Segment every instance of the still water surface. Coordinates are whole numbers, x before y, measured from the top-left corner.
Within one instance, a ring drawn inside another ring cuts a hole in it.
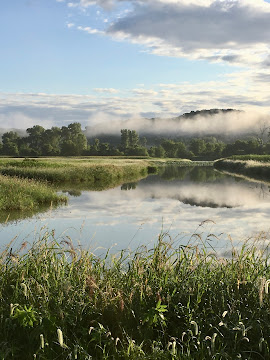
[[[158,175],[151,175],[137,183],[124,184],[116,188],[103,191],[85,191],[73,190],[68,193],[69,201],[68,205],[41,213],[30,218],[0,224],[0,245],[3,246],[16,237],[14,246],[25,241],[32,242],[33,238],[37,239],[40,233],[55,230],[55,236],[59,239],[70,237],[76,244],[77,240],[84,246],[99,254],[105,253],[109,247],[113,252],[127,248],[134,249],[141,245],[153,246],[161,231],[169,233],[171,238],[178,244],[185,244],[202,239],[207,242],[207,246],[212,246],[221,254],[225,254],[230,246],[230,236],[236,245],[248,237],[254,236],[263,231],[268,235],[270,227],[270,185],[262,182],[248,180],[227,175],[208,167],[201,167],[187,168],[172,166],[168,166],[163,168]],[[196,236],[192,237],[193,232],[199,234],[200,238]]]

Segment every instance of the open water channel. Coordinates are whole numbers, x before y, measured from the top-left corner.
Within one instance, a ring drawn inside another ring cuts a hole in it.
[[[204,242],[207,247],[213,247],[220,255],[226,255],[231,248],[231,238],[235,247],[249,237],[255,237],[262,233],[267,242],[270,225],[270,184],[232,176],[219,172],[210,167],[188,167],[166,166],[156,175],[151,175],[136,183],[127,183],[112,189],[101,191],[81,191],[77,189],[71,190],[67,193],[69,200],[68,205],[45,211],[24,219],[3,221],[0,225],[0,244],[1,248],[14,239],[13,246],[18,246],[25,241],[31,242],[47,232],[54,231],[56,237],[59,241],[71,238],[75,244],[79,243],[97,254],[104,254],[110,248],[113,253],[126,248],[135,249],[142,244],[151,247],[157,242],[158,236],[161,232],[168,233],[176,245],[198,242]],[[10,219],[14,218],[10,213]]]

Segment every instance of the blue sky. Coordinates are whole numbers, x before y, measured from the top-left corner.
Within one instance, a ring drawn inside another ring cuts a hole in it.
[[[1,49],[0,94],[0,128],[26,128],[37,123],[47,127],[55,125],[61,126],[76,120],[85,125],[113,126],[122,120],[156,116],[173,117],[188,111],[206,108],[238,108],[268,115],[270,110],[270,52],[269,48],[270,22],[270,2],[261,0],[99,0],[15,0],[2,2],[0,6],[0,45]]]

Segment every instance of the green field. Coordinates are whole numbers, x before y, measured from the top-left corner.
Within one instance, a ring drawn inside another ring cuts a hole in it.
[[[262,243],[247,243],[239,250],[233,249],[228,259],[220,258],[214,253],[208,253],[203,246],[174,247],[168,234],[160,235],[156,247],[151,250],[140,248],[130,254],[126,250],[117,255],[100,258],[87,251],[74,247],[70,239],[56,240],[52,231],[30,246],[26,243],[16,252],[10,250],[11,243],[0,257],[0,356],[1,360],[14,359],[192,359],[269,359],[270,329],[270,297],[268,290],[270,275],[268,249],[262,247]]]

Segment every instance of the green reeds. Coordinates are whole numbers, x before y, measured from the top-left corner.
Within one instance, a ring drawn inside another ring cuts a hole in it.
[[[62,195],[57,195],[54,190],[50,188],[47,184],[40,182],[35,181],[28,179],[21,179],[16,177],[12,177],[0,175],[0,211],[23,210],[33,210],[43,205],[49,206],[67,202],[67,198]]]
[[[269,156],[264,157],[260,157],[260,160],[255,160],[256,156],[248,156],[250,157],[254,157],[254,160],[250,159],[244,160],[239,159],[242,157],[239,156],[235,157],[217,160],[214,164],[214,167],[219,170],[223,170],[231,173],[238,174],[250,177],[255,179],[270,181],[270,163],[265,159]]]
[[[147,176],[148,172],[152,172],[154,167],[144,160],[130,160],[126,159],[122,160],[110,159],[100,159],[96,160],[90,159],[73,159],[61,158],[59,159],[22,159],[13,160],[1,159],[0,164],[0,174],[40,180],[45,180],[55,184],[72,182],[71,183],[84,183],[92,184],[96,183],[108,185],[113,182],[130,181],[143,176]]]
[[[0,359],[197,359],[269,359],[270,331],[270,300],[268,292],[270,273],[268,251],[247,243],[238,251],[233,249],[230,259],[218,258],[217,254],[209,254],[204,247],[192,246],[175,248],[162,234],[153,250],[141,248],[131,254],[125,251],[111,257],[99,258],[90,252],[73,246],[70,239],[56,240],[52,231],[31,245],[23,244],[28,247],[14,251],[9,247],[0,255]]]

